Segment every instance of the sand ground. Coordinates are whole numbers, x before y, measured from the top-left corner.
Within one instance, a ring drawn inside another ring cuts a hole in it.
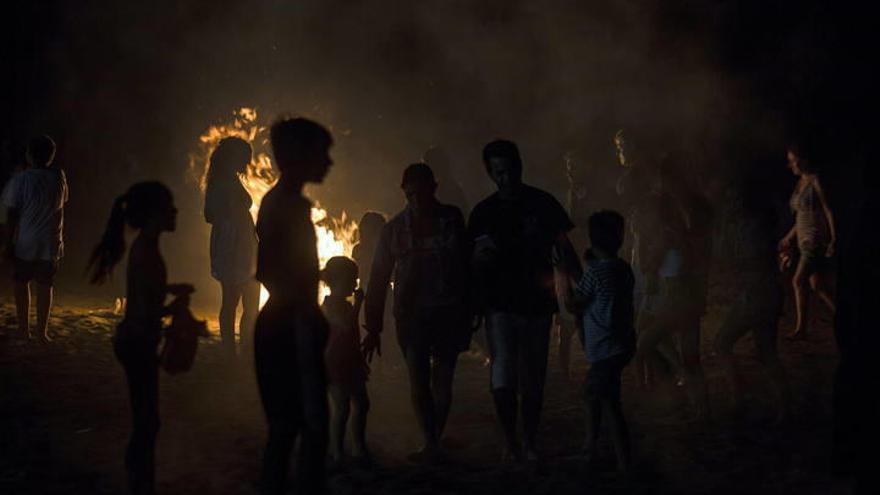
[[[625,479],[614,472],[610,446],[605,444],[599,460],[589,468],[574,457],[583,436],[580,384],[587,366],[576,348],[571,381],[558,372],[555,350],[551,358],[540,447],[545,457],[543,466],[502,465],[493,409],[488,390],[488,373],[480,359],[462,356],[455,383],[455,399],[446,437],[451,461],[441,466],[428,467],[407,462],[407,455],[419,446],[415,423],[408,405],[408,383],[402,369],[386,358],[369,383],[373,406],[368,425],[368,440],[378,462],[372,470],[351,469],[335,474],[330,481],[332,494],[497,494],[614,493],[659,494],[825,494],[848,493],[848,483],[831,479],[829,465],[832,376],[837,357],[828,323],[818,326],[810,342],[780,342],[783,359],[791,376],[795,401],[794,420],[783,426],[772,425],[771,397],[747,339],[737,344],[748,389],[748,406],[745,418],[733,419],[716,363],[709,354],[704,358],[714,413],[711,423],[690,422],[683,407],[684,391],[673,386],[650,392],[637,391],[627,375],[624,386],[624,406],[631,423],[636,459],[635,473]],[[0,308],[0,423],[0,494],[113,494],[125,491],[121,460],[130,422],[124,377],[112,354],[110,340],[116,315],[72,295],[62,295],[51,322],[55,341],[47,344],[15,338],[11,304]],[[246,361],[232,366],[223,359],[215,338],[202,341],[194,370],[181,376],[161,375],[161,427],[157,455],[158,489],[161,494],[254,494],[266,431],[252,370]],[[716,328],[720,310],[712,310],[705,321],[704,347]],[[399,352],[388,337],[385,352]]]

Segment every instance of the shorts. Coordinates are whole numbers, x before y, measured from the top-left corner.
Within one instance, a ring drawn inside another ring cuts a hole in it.
[[[629,352],[621,353],[607,358],[595,361],[590,365],[585,382],[585,396],[587,400],[597,400],[601,399],[605,400],[620,401],[621,397],[621,376],[624,369],[632,359],[634,352]]]
[[[451,357],[469,349],[472,333],[468,316],[463,309],[451,308],[429,310],[416,315],[396,318],[396,331],[399,345],[404,354],[410,349],[420,353],[427,352],[430,356],[441,357]]]
[[[13,263],[13,278],[16,282],[23,283],[28,283],[33,280],[42,285],[53,285],[55,280],[58,269],[58,262],[49,260],[23,260],[16,257]]]
[[[502,312],[490,312],[486,319],[486,328],[490,352],[490,385],[492,390],[503,389],[518,390],[523,393],[538,396],[543,393],[549,349],[550,334],[553,318],[553,314],[531,316]]]
[[[803,245],[799,247],[800,259],[799,264],[803,265],[806,274],[820,273],[826,270],[829,265],[829,258],[825,257],[826,248],[823,246],[817,246]]]

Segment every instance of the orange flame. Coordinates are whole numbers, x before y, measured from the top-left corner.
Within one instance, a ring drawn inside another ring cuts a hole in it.
[[[211,126],[199,138],[201,144],[199,153],[190,156],[190,170],[198,179],[200,187],[204,192],[208,162],[212,153],[222,139],[228,137],[239,137],[250,143],[255,151],[246,173],[240,176],[241,183],[254,201],[250,211],[255,221],[262,198],[274,185],[277,180],[277,175],[268,154],[260,150],[266,146],[268,140],[265,136],[266,127],[258,125],[256,109],[244,107],[233,113],[233,120],[228,123]],[[319,264],[322,269],[332,256],[350,256],[356,240],[357,228],[356,224],[348,219],[344,211],[339,219],[332,217],[315,201],[311,211],[311,219],[315,226]],[[265,288],[261,287],[260,306],[264,305],[269,296]],[[330,290],[322,285],[320,301]]]

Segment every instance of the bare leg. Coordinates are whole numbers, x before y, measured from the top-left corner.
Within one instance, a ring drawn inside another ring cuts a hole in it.
[[[682,362],[686,379],[686,385],[690,401],[697,419],[708,419],[709,414],[708,393],[700,357],[700,332],[701,321],[699,317],[694,317],[685,322],[681,335]]]
[[[253,333],[257,317],[259,313],[260,284],[256,282],[250,282],[242,285],[242,306],[243,310],[239,324],[239,342],[242,349],[252,350],[253,340]],[[252,352],[243,352],[244,355],[251,356]]]
[[[560,370],[566,379],[570,379],[570,370],[571,352],[572,340],[576,330],[570,322],[561,320],[558,326],[559,330],[558,350],[559,364]]]
[[[716,349],[716,356],[723,375],[728,386],[730,395],[730,401],[735,411],[739,411],[742,405],[742,383],[738,374],[734,357],[732,350],[728,349],[720,350]]]
[[[331,459],[338,462],[344,457],[344,441],[345,433],[350,411],[350,399],[349,395],[339,387],[331,385],[328,388],[328,394],[330,398],[331,408],[330,430],[329,441],[329,454]]]
[[[445,356],[441,358],[436,358],[433,364],[431,377],[433,401],[434,401],[437,433],[438,439],[442,437],[445,428],[452,402],[452,386],[457,358],[457,354],[450,356]]]
[[[646,319],[646,324],[640,328],[637,350],[635,357],[635,366],[640,383],[644,387],[650,386],[652,381],[652,371],[657,368],[658,355],[657,348],[659,344],[668,334],[668,325],[665,324],[665,318],[652,315],[650,319]]]
[[[620,472],[625,473],[629,471],[631,466],[631,451],[628,427],[623,414],[621,402],[619,400],[601,399],[603,413],[608,419],[611,432],[611,437],[617,460],[617,465]]]
[[[30,290],[30,284],[25,282],[14,281],[14,294],[16,306],[16,310],[19,330],[21,335],[26,338],[31,338],[30,325],[29,319],[30,315],[30,301],[31,297]]]
[[[370,408],[370,402],[366,388],[365,383],[360,383],[355,389],[351,397],[352,403],[351,431],[353,447],[352,452],[353,456],[358,458],[369,459],[369,452],[366,445],[365,434],[368,413]]]
[[[828,289],[830,285],[827,280],[827,278],[824,274],[818,273],[814,273],[810,275],[809,281],[811,288],[826,305],[832,313],[836,311],[836,307],[832,295]]]
[[[789,338],[803,338],[806,334],[806,329],[808,313],[809,295],[807,286],[809,275],[807,272],[806,259],[802,256],[799,262],[792,281],[794,292],[796,311],[796,322],[795,329]]]
[[[224,282],[221,282],[221,289],[222,293],[219,319],[220,333],[225,354],[231,357],[235,357],[235,323],[237,308],[242,296],[242,285]]]
[[[519,362],[519,372],[522,385],[521,412],[523,420],[524,450],[528,460],[538,460],[537,448],[537,436],[543,403],[550,338],[550,329],[551,321],[547,320],[545,328],[536,321],[529,324],[520,335]]]
[[[505,457],[507,457],[511,460],[517,458],[519,454],[518,444],[516,431],[517,415],[517,395],[514,390],[507,388],[499,388],[492,391],[497,414],[506,445]]]
[[[48,334],[48,321],[53,300],[54,293],[54,289],[52,285],[46,285],[37,283],[37,330],[39,334],[44,341],[52,341]]]
[[[406,362],[410,380],[411,401],[418,423],[423,435],[425,444],[424,449],[425,453],[429,455],[439,451],[438,426],[436,415],[436,408],[431,390],[430,359],[426,352],[411,348],[406,351]]]
[[[596,444],[598,440],[601,424],[601,415],[602,411],[601,402],[597,399],[588,397],[586,401],[586,430],[585,441],[583,449],[587,462],[592,460],[596,450]]]

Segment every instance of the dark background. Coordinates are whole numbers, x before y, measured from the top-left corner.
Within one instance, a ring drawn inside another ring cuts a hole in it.
[[[782,146],[793,137],[810,142],[824,154],[821,163],[831,182],[839,183],[842,169],[856,173],[859,113],[869,89],[867,46],[858,27],[868,15],[819,2],[683,2],[535,2],[499,0],[402,2],[360,1],[163,2],[63,1],[18,2],[4,7],[2,34],[6,116],[0,128],[5,150],[36,133],[48,133],[58,142],[57,162],[67,171],[71,190],[66,227],[67,255],[62,272],[62,287],[79,283],[88,250],[98,237],[113,198],[135,180],[158,178],[173,186],[182,213],[170,269],[177,276],[207,283],[207,229],[200,217],[201,200],[187,171],[188,155],[197,150],[197,136],[212,124],[230,120],[233,109],[256,106],[264,125],[283,112],[312,116],[334,128],[336,166],[325,185],[312,193],[336,214],[343,209],[356,216],[368,208],[392,212],[402,203],[397,188],[399,171],[432,144],[445,146],[452,158],[453,173],[473,203],[491,189],[478,158],[481,145],[500,135],[519,141],[527,164],[526,179],[564,195],[563,153],[574,151],[587,171],[613,166],[611,137],[617,128],[635,129],[647,141],[696,150],[709,174],[763,167],[787,195]],[[14,166],[14,153],[4,152],[4,171]],[[592,179],[606,182],[600,171]]]
[[[453,177],[460,182],[472,204],[491,189],[478,156],[486,141],[503,136],[519,142],[526,162],[526,179],[564,197],[563,153],[574,152],[597,198],[610,191],[614,156],[610,140],[619,127],[635,133],[645,148],[686,148],[700,157],[695,173],[718,178],[756,177],[785,201],[794,181],[784,168],[784,146],[793,139],[805,143],[819,166],[839,222],[837,334],[841,359],[835,391],[835,470],[869,472],[877,426],[875,374],[877,284],[877,167],[873,162],[876,46],[872,12],[845,2],[793,1],[576,1],[542,2],[499,0],[398,2],[387,0],[233,2],[229,1],[123,2],[94,0],[13,2],[0,6],[0,55],[4,84],[0,128],[3,176],[21,162],[16,147],[36,133],[49,133],[58,143],[57,163],[67,171],[71,192],[65,227],[67,251],[60,278],[61,294],[84,293],[83,273],[88,252],[99,237],[113,198],[134,181],[157,177],[173,187],[181,213],[178,233],[164,240],[172,278],[196,281],[203,302],[216,297],[217,287],[208,280],[207,229],[201,218],[201,197],[187,165],[208,125],[230,120],[233,109],[256,106],[264,125],[283,112],[310,116],[332,127],[337,143],[333,151],[336,164],[326,184],[311,193],[337,215],[342,209],[357,217],[367,208],[392,212],[403,203],[397,187],[400,171],[431,145],[443,145],[452,157]],[[122,294],[118,284],[95,292],[99,297]]]

